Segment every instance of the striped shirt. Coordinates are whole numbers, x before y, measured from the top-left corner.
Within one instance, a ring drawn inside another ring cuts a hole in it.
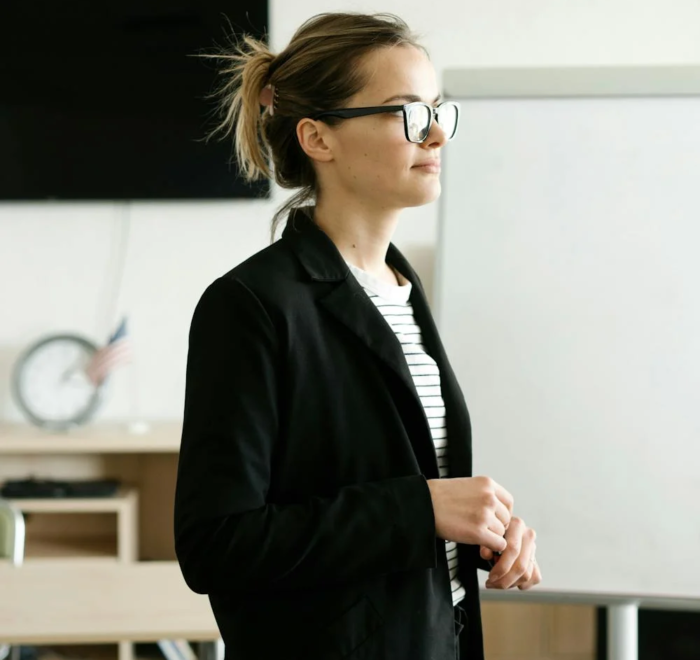
[[[433,358],[428,355],[423,347],[421,331],[414,318],[413,309],[409,300],[412,286],[399,272],[398,275],[401,285],[391,285],[346,262],[352,273],[395,333],[400,343],[429,425],[437,457],[440,477],[448,477],[448,445],[445,418],[445,408],[441,393],[441,385],[439,369]],[[457,577],[457,568],[458,560],[456,543],[452,541],[445,541],[451,584],[453,605],[459,603],[466,595],[465,589]]]

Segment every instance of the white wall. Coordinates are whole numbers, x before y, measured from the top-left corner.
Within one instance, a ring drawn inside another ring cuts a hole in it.
[[[100,419],[162,419],[179,418],[182,412],[187,336],[193,307],[207,283],[267,244],[270,218],[287,193],[276,192],[273,201],[186,203],[142,203],[130,205],[124,274],[118,298],[113,297],[120,265],[118,247],[125,220],[123,204],[0,204],[0,420],[19,421],[23,419],[10,397],[9,382],[14,361],[27,345],[46,334],[62,331],[78,332],[103,343],[121,313],[129,313],[136,363],[115,373],[110,397],[100,414]],[[601,1],[495,0],[485,3],[468,0],[388,0],[382,3],[309,0],[271,0],[271,33],[273,50],[280,51],[302,21],[322,11],[389,11],[401,15],[422,36],[439,73],[447,67],[687,63],[700,63],[700,4],[695,0],[611,0]],[[407,211],[394,240],[416,266],[427,287],[431,287],[438,212],[437,203]]]

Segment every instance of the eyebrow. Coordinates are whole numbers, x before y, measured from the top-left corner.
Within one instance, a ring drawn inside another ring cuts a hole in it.
[[[423,100],[419,96],[411,94],[399,94],[401,95],[396,95],[389,98],[382,103],[385,104],[396,100],[403,99],[407,100],[409,102],[419,102]],[[436,103],[441,100],[441,95],[439,94],[432,103]]]

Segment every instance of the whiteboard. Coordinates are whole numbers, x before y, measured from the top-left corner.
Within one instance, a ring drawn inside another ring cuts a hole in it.
[[[515,513],[537,532],[537,557],[543,573],[542,588],[562,592],[635,593],[648,596],[700,598],[700,95],[545,96],[460,97],[462,115],[458,135],[444,149],[434,311],[448,355],[463,390],[472,419],[474,475],[490,475],[515,496]]]

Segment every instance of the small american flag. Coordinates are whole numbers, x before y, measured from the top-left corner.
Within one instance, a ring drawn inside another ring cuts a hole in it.
[[[90,360],[85,370],[85,374],[94,386],[99,386],[113,369],[132,360],[132,351],[131,340],[127,333],[127,320],[125,316],[118,327],[105,346],[97,350]]]

